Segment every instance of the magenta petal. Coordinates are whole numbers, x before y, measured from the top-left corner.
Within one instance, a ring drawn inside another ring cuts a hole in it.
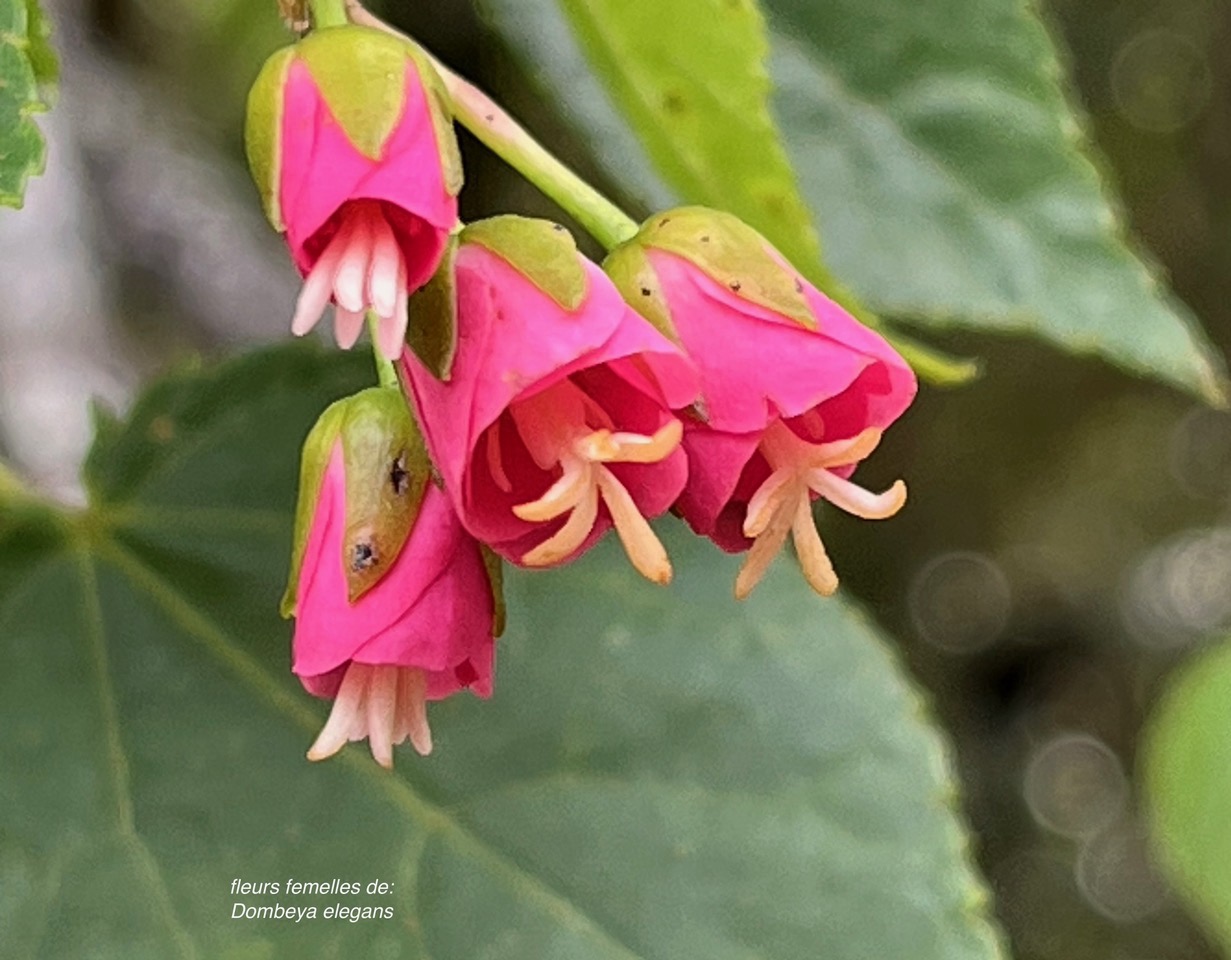
[[[381,158],[375,161],[356,150],[330,112],[305,64],[292,62],[284,89],[279,199],[290,251],[301,274],[307,274],[337,228],[336,216],[346,203],[358,200],[382,201],[408,267],[408,287],[415,290],[429,279],[440,260],[447,237],[457,218],[457,200],[447,192],[433,124],[419,73],[412,63],[406,66],[406,101],[402,119],[387,141]]]
[[[804,291],[820,321],[820,332],[805,329],[794,321],[747,302],[681,257],[655,250],[649,253],[669,303],[673,322],[688,353],[701,371],[706,414],[711,428],[733,433],[747,433],[763,429],[775,416],[795,417],[850,389],[868,367],[876,370],[855,392],[875,418],[863,425],[885,427],[908,406],[915,393],[915,375],[885,341],[807,284]]]
[[[677,504],[678,511],[696,533],[707,536],[714,534],[719,517],[734,495],[742,473],[757,449],[762,433],[735,434],[717,431],[686,421],[683,443],[689,466],[687,486]]]

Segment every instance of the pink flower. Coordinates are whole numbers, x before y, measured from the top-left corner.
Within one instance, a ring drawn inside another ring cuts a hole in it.
[[[413,349],[405,351],[402,369],[435,463],[466,529],[503,557],[530,568],[566,563],[590,547],[613,524],[634,566],[650,580],[666,584],[671,576],[670,560],[645,519],[665,513],[685,486],[687,464],[679,444],[683,428],[672,412],[696,398],[696,373],[676,347],[626,305],[605,274],[578,253],[568,232],[544,221],[505,216],[469,226],[462,234],[451,271],[442,272],[440,283],[455,285],[447,297],[430,287],[413,302],[412,347],[418,331],[455,327],[452,362],[430,369]],[[430,311],[443,304],[456,310],[445,317]]]
[[[251,167],[273,226],[284,233],[296,266],[306,279],[292,319],[292,332],[302,336],[314,327],[331,299],[336,305],[334,334],[340,346],[349,347],[357,340],[369,309],[378,316],[378,346],[391,359],[398,357],[407,327],[406,297],[428,281],[440,263],[450,230],[456,225],[461,173],[456,141],[440,80],[419,49],[382,31],[354,26],[320,30],[270,58],[250,93],[246,136]]]
[[[397,391],[375,388],[337,403],[324,415],[305,446],[296,555],[283,612],[296,617],[292,668],[312,695],[334,699],[333,711],[307,756],[314,761],[333,755],[349,740],[368,739],[374,758],[385,767],[392,767],[392,747],[409,739],[420,755],[430,753],[432,743],[426,704],[467,688],[483,698],[491,694],[497,598],[480,545],[463,530],[446,496],[429,481],[426,457],[402,397]]]
[[[804,280],[761,236],[731,216],[695,207],[656,216],[605,264],[628,299],[673,332],[700,371],[702,401],[687,422],[683,444],[689,457],[689,480],[676,508],[694,530],[730,552],[750,551],[736,582],[736,596],[747,597],[791,534],[807,581],[823,596],[835,592],[838,583],[810,511],[817,496],[863,519],[884,519],[898,512],[906,500],[906,486],[899,480],[885,493],[873,494],[849,480],[857,464],[873,452],[885,430],[912,403],[918,384],[908,364],[881,338]]]

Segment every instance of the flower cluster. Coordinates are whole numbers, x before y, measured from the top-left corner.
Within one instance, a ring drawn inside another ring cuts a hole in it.
[[[813,517],[816,498],[866,520],[893,516],[906,500],[901,480],[880,494],[856,485],[850,476],[915,397],[916,377],[890,345],[814,287],[759,234],[729,214],[694,207],[659,213],[612,249],[601,267],[580,254],[572,236],[559,225],[509,214],[462,226],[456,217],[461,174],[448,97],[428,56],[403,38],[362,26],[324,28],[270,59],[252,91],[247,130],[249,158],[268,213],[304,279],[291,330],[303,335],[333,303],[335,337],[343,348],[356,343],[366,319],[377,351],[397,365],[380,386],[341,400],[323,414],[304,446],[294,560],[283,613],[295,617],[293,668],[309,692],[335,702],[309,758],[329,757],[349,740],[368,739],[376,761],[391,766],[393,745],[408,739],[424,755],[432,746],[425,705],[466,687],[482,697],[491,692],[494,639],[501,629],[500,563],[540,569],[572,562],[613,529],[634,568],[656,584],[670,583],[672,564],[649,521],[671,510],[727,552],[747,552],[734,592],[747,597],[790,535],[806,581],[820,594],[832,594],[838,581]]]

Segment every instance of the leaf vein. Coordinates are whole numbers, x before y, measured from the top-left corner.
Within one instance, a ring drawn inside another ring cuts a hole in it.
[[[611,956],[625,960],[646,960],[608,931],[570,899],[512,861],[486,839],[470,831],[446,811],[421,797],[404,779],[391,776],[360,757],[355,751],[345,751],[339,760],[371,781],[391,803],[421,822],[426,832],[439,834],[462,854],[475,860],[505,881],[511,890],[562,924],[589,936]],[[310,733],[317,733],[322,719],[269,674],[267,670],[170,583],[161,577],[129,550],[110,540],[97,548],[128,579],[133,587],[147,593],[176,623],[278,711]]]
[[[118,833],[133,857],[136,866],[150,888],[158,909],[180,955],[188,960],[196,960],[198,955],[194,943],[175,912],[168,887],[157,861],[136,828],[132,799],[130,768],[121,737],[119,714],[106,647],[106,634],[96,571],[90,554],[84,550],[78,550],[84,601],[85,630],[98,681],[98,691],[107,744],[107,757],[115,792]]]

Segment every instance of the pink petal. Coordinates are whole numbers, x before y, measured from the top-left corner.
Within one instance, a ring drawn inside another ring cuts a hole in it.
[[[448,194],[425,95],[417,69],[408,60],[405,76],[407,95],[402,120],[386,142],[381,160],[373,161],[356,150],[330,112],[304,63],[292,63],[284,89],[279,197],[291,253],[301,273],[306,274],[329,241],[337,215],[348,201],[367,199],[380,201],[408,267],[410,289],[417,289],[431,277],[442,256],[448,233],[457,221],[457,200]]]
[[[820,321],[820,331],[810,331],[790,319],[748,302],[678,256],[655,250],[649,254],[669,302],[673,322],[687,350],[702,373],[702,391],[710,428],[732,433],[748,433],[763,429],[774,416],[795,417],[827,401],[840,400],[841,408],[833,410],[845,429],[858,420],[864,426],[886,427],[909,406],[917,388],[909,367],[886,342],[809,285],[803,283],[805,295]]]

